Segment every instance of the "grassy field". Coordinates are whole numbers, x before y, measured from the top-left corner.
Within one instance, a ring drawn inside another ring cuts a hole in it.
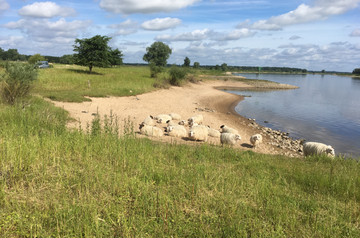
[[[302,159],[260,154],[208,145],[194,146],[156,142],[137,138],[131,121],[126,118],[98,117],[84,130],[66,130],[67,113],[36,96],[32,96],[14,106],[0,105],[0,237],[198,237],[360,237],[360,166],[356,160],[329,159],[325,157],[313,157]],[[153,90],[148,68],[125,68],[116,69],[96,69],[97,75],[89,75],[83,72],[57,68],[47,71],[42,71],[35,94],[55,96],[58,100],[65,97],[67,91],[79,98],[88,93],[103,95],[126,94],[130,89],[134,94]],[[91,85],[109,85],[100,91]],[[116,81],[117,76],[121,82],[111,88],[111,80]],[[90,77],[91,89],[86,93],[87,81]],[[141,88],[140,81],[145,82]]]

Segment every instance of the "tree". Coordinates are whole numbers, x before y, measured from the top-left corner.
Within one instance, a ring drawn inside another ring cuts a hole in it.
[[[165,67],[167,63],[167,60],[170,56],[172,52],[171,48],[167,45],[162,42],[154,42],[151,46],[146,48],[147,53],[145,55],[144,53],[143,59],[144,61],[149,62],[152,60],[156,65],[157,66]]]
[[[71,54],[67,55],[64,55],[60,57],[60,63],[63,64],[73,64],[74,59],[73,55],[69,55]]]
[[[353,70],[352,74],[360,75],[360,68],[357,68]]]
[[[183,66],[186,67],[190,67],[190,60],[187,56],[184,60],[184,62]]]
[[[115,49],[110,51],[111,56],[110,61],[111,65],[122,65],[123,63],[123,55],[121,51],[117,49]]]
[[[44,61],[45,59],[45,57],[40,55],[41,54],[35,54],[28,59],[28,63],[33,65],[39,61]]]
[[[215,65],[215,70],[219,70],[220,68],[220,66],[219,65]]]
[[[18,53],[17,49],[8,49],[7,51],[3,51],[2,55],[2,59],[5,60],[10,60],[14,61],[19,59],[20,54]]]
[[[222,71],[227,71],[228,69],[226,62],[225,64],[224,62],[221,66]]]
[[[111,48],[107,45],[111,37],[97,35],[91,38],[75,39],[75,43],[73,51],[78,52],[74,54],[74,63],[80,65],[89,67],[90,75],[94,66],[99,67],[105,67],[110,65],[111,53]]]
[[[3,55],[4,51],[0,46],[0,60],[3,60]]]
[[[197,69],[200,68],[200,63],[198,62],[194,62],[194,63],[193,67]]]

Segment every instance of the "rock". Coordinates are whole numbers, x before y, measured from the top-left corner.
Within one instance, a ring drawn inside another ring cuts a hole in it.
[[[264,121],[264,123],[268,123],[268,121]]]

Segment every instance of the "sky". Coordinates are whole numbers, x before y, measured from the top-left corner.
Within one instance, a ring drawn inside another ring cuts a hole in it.
[[[147,63],[142,60],[148,46],[157,41],[164,42],[173,50],[168,62],[170,64],[183,64],[186,56],[192,63],[198,62],[202,65],[220,65],[224,63],[230,66],[292,67],[310,70],[320,70],[346,72],[351,72],[356,68],[360,68],[360,0],[209,0],[75,0],[34,1],[28,0],[0,0],[0,47],[5,50],[17,49],[20,54],[31,55],[39,53],[43,55],[60,56],[73,53],[74,39],[90,38],[96,35],[104,35],[112,37],[109,45],[122,51],[124,55],[124,63]]]

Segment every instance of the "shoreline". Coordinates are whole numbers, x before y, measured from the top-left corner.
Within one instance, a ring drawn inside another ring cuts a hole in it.
[[[197,114],[203,115],[204,119],[204,125],[209,125],[211,128],[219,130],[221,125],[225,125],[237,129],[241,135],[242,140],[233,147],[235,149],[247,150],[252,148],[250,141],[251,135],[262,132],[262,130],[249,125],[250,121],[245,117],[236,112],[235,108],[245,97],[227,92],[221,90],[222,87],[237,89],[250,88],[258,88],[237,80],[205,80],[195,84],[189,83],[181,87],[171,87],[168,89],[161,89],[148,93],[135,96],[125,97],[90,98],[91,102],[73,103],[51,101],[57,106],[61,107],[68,111],[71,117],[77,120],[77,122],[68,123],[68,128],[79,128],[80,124],[84,129],[88,123],[90,126],[94,116],[97,112],[102,118],[111,112],[121,120],[128,118],[134,123],[134,130],[138,133],[138,126],[147,115],[154,115],[176,113],[181,115],[184,120]],[[284,154],[284,151],[269,144],[270,138],[264,134],[263,142],[263,146],[255,151],[267,154]],[[176,143],[195,145],[205,143],[191,141],[184,139],[165,136],[158,138],[151,138],[155,140],[172,143],[176,141]],[[221,146],[219,138],[210,137],[207,143]],[[166,124],[157,124],[158,127],[164,128]],[[142,135],[137,134],[138,137],[146,137]]]

